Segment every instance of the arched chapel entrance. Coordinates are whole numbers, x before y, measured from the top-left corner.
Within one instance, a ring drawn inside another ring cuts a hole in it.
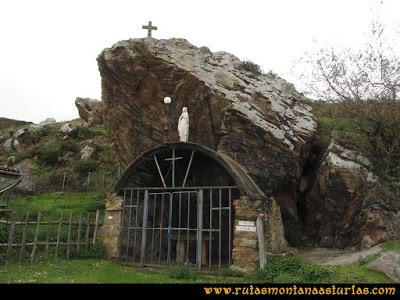
[[[170,143],[160,145],[137,158],[127,169],[116,185],[115,192],[123,199],[119,245],[119,258],[121,262],[128,264],[151,265],[181,265],[195,266],[199,269],[203,268],[218,269],[232,265],[232,254],[235,213],[233,202],[244,194],[248,194],[254,183],[250,182],[248,177],[233,160],[222,154],[192,143]]]

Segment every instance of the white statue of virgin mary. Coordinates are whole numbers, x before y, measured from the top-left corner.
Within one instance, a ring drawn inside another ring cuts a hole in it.
[[[186,107],[183,107],[182,112],[182,113],[179,118],[178,125],[178,130],[181,143],[182,142],[186,142],[188,141],[189,127],[189,116]]]

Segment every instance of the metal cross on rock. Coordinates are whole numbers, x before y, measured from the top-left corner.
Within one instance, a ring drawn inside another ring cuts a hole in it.
[[[157,30],[157,27],[156,26],[152,26],[152,21],[150,21],[149,20],[148,25],[144,25],[143,24],[142,29],[147,29],[148,32],[147,37],[152,37],[152,30]]]

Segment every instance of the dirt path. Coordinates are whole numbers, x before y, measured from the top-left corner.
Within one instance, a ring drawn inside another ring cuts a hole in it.
[[[352,251],[337,249],[318,248],[308,249],[299,249],[297,253],[299,256],[319,264],[328,265],[335,265],[333,266],[351,264],[358,261],[359,259],[367,257],[367,256],[376,255],[383,251],[382,247],[379,244],[369,249],[360,251]]]

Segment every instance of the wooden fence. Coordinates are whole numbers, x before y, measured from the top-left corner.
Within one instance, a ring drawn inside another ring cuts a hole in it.
[[[48,260],[51,252],[55,260],[61,256],[66,259],[70,259],[71,253],[78,255],[83,251],[91,248],[96,245],[96,240],[99,226],[100,226],[99,220],[100,214],[98,209],[95,214],[90,213],[84,218],[81,213],[78,218],[74,220],[72,213],[65,217],[63,213],[58,221],[47,220],[43,220],[41,211],[32,219],[31,214],[27,213],[23,221],[17,221],[15,213],[11,214],[10,218],[0,220],[0,226],[2,226],[2,237],[0,237],[0,250],[2,254],[0,257],[0,263],[9,264],[15,262],[21,263],[27,260],[32,264],[40,249],[40,255],[44,260]]]

